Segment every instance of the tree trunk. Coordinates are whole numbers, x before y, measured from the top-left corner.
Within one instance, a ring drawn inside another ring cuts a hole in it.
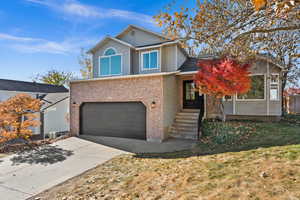
[[[284,108],[284,92],[287,82],[287,77],[290,70],[292,66],[292,59],[290,56],[289,59],[286,69],[288,70],[283,73],[282,86],[281,94],[282,100],[282,108]],[[283,117],[284,115],[286,111],[287,110],[283,110],[282,115]]]
[[[225,122],[226,120],[226,116],[224,108],[224,105],[222,99],[220,99],[220,104],[219,105],[222,117],[222,121]]]

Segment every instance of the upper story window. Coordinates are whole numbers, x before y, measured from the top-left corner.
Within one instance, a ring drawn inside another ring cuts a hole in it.
[[[104,55],[99,57],[99,75],[101,76],[120,75],[122,72],[122,56],[121,54],[117,54],[115,49],[113,48],[107,48],[109,49],[105,50]]]
[[[151,51],[143,52],[141,57],[142,63],[141,61],[142,65],[142,69],[144,70],[148,70],[157,69],[159,68],[158,51],[158,50],[153,50],[155,51]]]

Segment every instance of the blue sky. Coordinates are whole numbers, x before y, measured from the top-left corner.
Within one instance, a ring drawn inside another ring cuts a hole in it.
[[[156,14],[171,1],[169,0],[63,0],[12,0],[1,3],[0,12],[0,78],[23,80],[31,80],[33,76],[39,73],[43,73],[51,69],[57,69],[72,72],[77,75],[79,72],[78,57],[81,47],[87,49],[91,47],[103,37],[109,34],[113,36],[122,30],[129,24],[134,24],[148,28],[158,32],[159,28],[154,25],[151,17]]]

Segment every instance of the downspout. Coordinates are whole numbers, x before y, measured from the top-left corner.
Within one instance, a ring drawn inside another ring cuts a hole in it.
[[[269,95],[271,94],[269,94],[270,88],[270,75],[269,62],[267,62],[267,75],[266,80],[267,78],[266,83],[266,96],[267,100],[266,98],[267,102],[267,116],[271,115],[270,114],[270,99]]]
[[[198,118],[198,122],[197,133],[197,140],[200,140],[202,133],[202,124],[205,111],[205,96],[203,93],[203,97],[201,106]]]

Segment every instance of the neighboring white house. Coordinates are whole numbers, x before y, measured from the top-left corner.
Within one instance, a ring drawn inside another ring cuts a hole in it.
[[[12,80],[0,79],[0,102],[8,99],[18,94],[28,94],[35,98],[40,99],[43,103],[41,110],[39,114],[39,120],[41,121],[41,125],[33,129],[35,135],[39,135],[44,136],[51,132],[69,132],[69,91],[63,86],[58,86],[33,82],[28,82]]]

